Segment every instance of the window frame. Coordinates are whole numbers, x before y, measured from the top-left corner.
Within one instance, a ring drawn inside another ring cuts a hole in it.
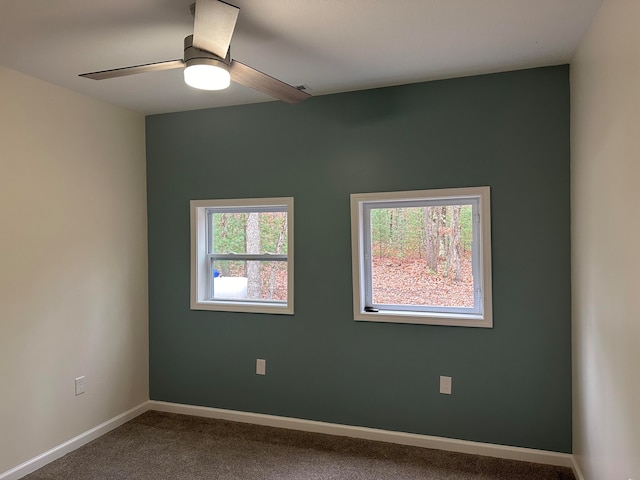
[[[354,321],[364,321],[476,327],[492,328],[491,256],[490,219],[490,187],[469,187],[462,188],[351,194],[351,218]],[[473,230],[472,261],[474,272],[474,308],[458,307],[414,306],[408,305],[396,306],[371,304],[372,282],[370,254],[371,246],[371,230],[370,211],[376,208],[399,208],[417,206],[428,206],[429,202],[439,205],[448,204],[472,204],[474,226]],[[378,311],[366,311],[364,307],[370,307]]]
[[[294,225],[293,197],[274,197],[268,198],[234,199],[190,200],[191,247],[191,279],[190,306],[191,310],[201,310],[294,315],[293,291],[294,281],[294,243],[293,239]],[[208,218],[212,213],[272,212],[270,211],[284,211],[287,215],[287,253],[275,255],[267,254],[217,254],[209,251],[211,231],[211,225]],[[287,261],[287,302],[278,302],[251,300],[217,300],[211,298],[213,273],[211,265],[215,259],[238,261]]]

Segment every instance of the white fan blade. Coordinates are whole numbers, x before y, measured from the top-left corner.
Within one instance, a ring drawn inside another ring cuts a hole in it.
[[[230,66],[230,72],[232,80],[243,85],[247,86],[278,99],[291,104],[296,104],[310,97],[311,95],[277,79],[233,59]]]
[[[172,60],[170,61],[158,62],[141,65],[100,71],[81,74],[79,76],[96,80],[100,80],[143,73],[147,72],[180,68],[184,66],[183,60]]]
[[[195,5],[194,24],[193,44],[196,48],[210,52],[224,59],[226,57],[237,20],[239,12],[239,8],[218,0],[197,0]]]

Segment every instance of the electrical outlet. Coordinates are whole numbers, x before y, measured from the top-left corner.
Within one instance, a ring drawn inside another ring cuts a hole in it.
[[[448,395],[452,394],[452,377],[446,376],[440,376],[440,393],[443,394],[448,394]]]
[[[75,378],[75,395],[77,396],[85,393],[85,379],[84,375],[79,377]]]
[[[264,359],[257,359],[256,364],[256,374],[261,375],[266,375],[266,360]]]

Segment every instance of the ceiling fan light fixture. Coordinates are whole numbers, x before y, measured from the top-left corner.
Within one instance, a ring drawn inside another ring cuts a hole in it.
[[[221,90],[229,87],[232,75],[235,82],[291,104],[295,104],[310,97],[309,93],[279,80],[251,67],[231,58],[230,51],[230,42],[236,25],[239,9],[223,0],[197,0],[197,7],[192,5],[191,10],[194,17],[194,33],[184,38],[184,52],[183,59],[178,59],[86,73],[79,76],[99,80],[162,70],[183,68],[185,83],[193,88],[207,90]]]
[[[194,88],[204,90],[222,90],[228,88],[230,84],[230,75],[228,67],[224,62],[213,59],[203,58],[196,58],[187,61],[184,71],[184,79],[186,84]]]

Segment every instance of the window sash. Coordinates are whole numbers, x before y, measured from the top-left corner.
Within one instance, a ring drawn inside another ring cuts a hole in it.
[[[206,235],[207,255],[255,255],[253,254],[240,254],[231,252],[227,254],[215,253],[213,252],[214,248],[214,234],[213,227],[214,229],[213,215],[218,214],[231,213],[229,214],[254,213],[287,213],[287,205],[266,205],[264,206],[230,207],[210,207],[205,209],[206,221]],[[264,255],[270,255],[275,256],[278,254],[270,254],[266,251]],[[239,258],[234,259],[239,260]]]
[[[208,272],[207,277],[209,297],[209,301],[235,303],[273,304],[280,305],[287,304],[287,300],[252,299],[244,298],[240,300],[236,299],[221,299],[215,298],[213,275],[215,261],[256,261],[260,262],[283,261],[288,261],[288,254],[278,254],[266,252],[261,254],[239,253],[232,252],[228,253],[213,253],[214,247],[214,225],[213,216],[216,214],[231,213],[230,214],[253,213],[287,213],[287,207],[278,205],[268,205],[266,206],[234,207],[211,207],[206,209],[207,256],[207,268]]]
[[[415,312],[441,314],[483,315],[482,292],[482,274],[481,255],[482,249],[480,235],[480,196],[466,196],[462,197],[432,198],[427,199],[368,201],[362,203],[363,261],[364,304],[365,308],[370,307],[382,311]],[[439,306],[402,304],[385,304],[373,303],[372,258],[372,234],[371,211],[378,209],[392,209],[418,207],[418,208],[451,206],[454,205],[470,205],[472,209],[472,237],[471,248],[474,303],[474,307]]]
[[[275,255],[267,255],[268,258],[255,258],[258,257],[266,257],[262,255],[239,255],[233,254],[229,255],[225,254],[218,254],[216,255],[208,255],[207,268],[208,273],[207,278],[207,282],[208,300],[211,301],[227,303],[243,303],[264,304],[285,305],[289,302],[288,298],[285,300],[261,299],[252,299],[248,298],[236,299],[215,298],[214,279],[214,262],[219,260],[236,261],[259,261],[263,262],[280,261],[288,261],[285,255],[277,256],[280,258],[271,258]],[[226,277],[217,277],[220,278],[228,278]],[[242,277],[233,277],[236,278],[244,278]]]
[[[214,268],[214,262],[219,260],[234,261],[257,261],[261,262],[284,261],[284,262],[288,261],[287,255],[282,255],[268,254],[264,255],[258,254],[207,254],[208,262],[208,284],[209,300],[216,301],[226,301],[254,303],[287,304],[287,300],[252,299],[232,300],[216,299],[215,297],[213,276]]]

